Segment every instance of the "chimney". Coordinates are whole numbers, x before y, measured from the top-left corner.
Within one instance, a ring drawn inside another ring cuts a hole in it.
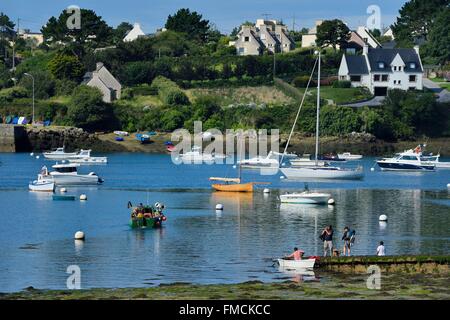
[[[367,56],[368,54],[369,48],[368,44],[364,44],[363,49],[363,55]]]
[[[415,45],[414,48],[415,52],[416,50],[417,55],[419,55],[420,57],[419,48],[421,48],[417,45]]]
[[[97,62],[96,65],[96,71],[98,71],[105,65],[101,62]]]

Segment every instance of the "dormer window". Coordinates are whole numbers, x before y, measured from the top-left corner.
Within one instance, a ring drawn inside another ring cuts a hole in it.
[[[378,62],[378,68],[383,69],[385,68],[385,66],[384,62]]]
[[[415,69],[416,67],[416,63],[415,62],[411,62],[410,64],[409,62],[409,68],[411,69]]]

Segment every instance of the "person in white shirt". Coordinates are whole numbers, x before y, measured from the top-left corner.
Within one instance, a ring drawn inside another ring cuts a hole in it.
[[[384,242],[382,241],[380,241],[379,246],[377,248],[377,255],[380,256],[385,256],[385,251]]]

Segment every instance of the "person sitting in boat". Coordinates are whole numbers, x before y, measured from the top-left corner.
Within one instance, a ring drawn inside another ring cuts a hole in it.
[[[153,218],[153,210],[150,206],[146,206],[144,209],[144,217],[147,218]]]
[[[287,256],[283,259],[290,260],[302,260],[302,257],[304,253],[304,251],[299,249],[296,246],[294,249],[294,252],[288,256]]]

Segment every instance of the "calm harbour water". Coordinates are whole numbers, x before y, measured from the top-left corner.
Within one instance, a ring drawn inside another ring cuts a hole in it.
[[[84,173],[94,171],[106,180],[103,186],[98,187],[68,188],[68,194],[87,194],[89,201],[52,201],[51,195],[32,193],[27,190],[28,182],[34,178],[43,164],[50,166],[52,162],[31,157],[27,154],[0,154],[0,292],[18,291],[26,287],[61,289],[66,288],[66,268],[70,265],[81,266],[81,288],[104,287],[134,287],[176,282],[209,283],[233,283],[251,280],[272,281],[283,280],[290,276],[272,266],[272,259],[287,253],[296,245],[305,250],[307,255],[322,255],[322,244],[318,237],[324,225],[332,224],[337,231],[334,242],[341,247],[340,232],[346,224],[357,230],[357,240],[352,253],[359,255],[373,254],[379,240],[384,240],[388,254],[450,254],[450,195],[446,186],[450,181],[450,169],[427,173],[395,173],[370,171],[375,159],[363,160],[366,174],[364,181],[309,183],[310,189],[318,189],[330,192],[336,201],[336,206],[279,205],[279,193],[303,189],[303,182],[282,180],[279,174],[272,176],[260,176],[258,171],[246,170],[242,173],[246,180],[271,182],[272,192],[267,195],[258,190],[253,195],[217,193],[211,192],[208,176],[235,176],[237,171],[230,165],[173,165],[168,155],[128,154],[109,154],[109,164],[104,166],[81,167]],[[146,203],[163,202],[166,206],[167,221],[164,228],[152,230],[131,230],[128,226],[129,212],[125,205],[129,201]],[[73,234],[82,229],[88,237],[84,243],[74,242]],[[380,214],[388,214],[389,221],[384,226],[377,221]],[[217,213],[214,208],[217,203],[224,203],[224,211]]]

